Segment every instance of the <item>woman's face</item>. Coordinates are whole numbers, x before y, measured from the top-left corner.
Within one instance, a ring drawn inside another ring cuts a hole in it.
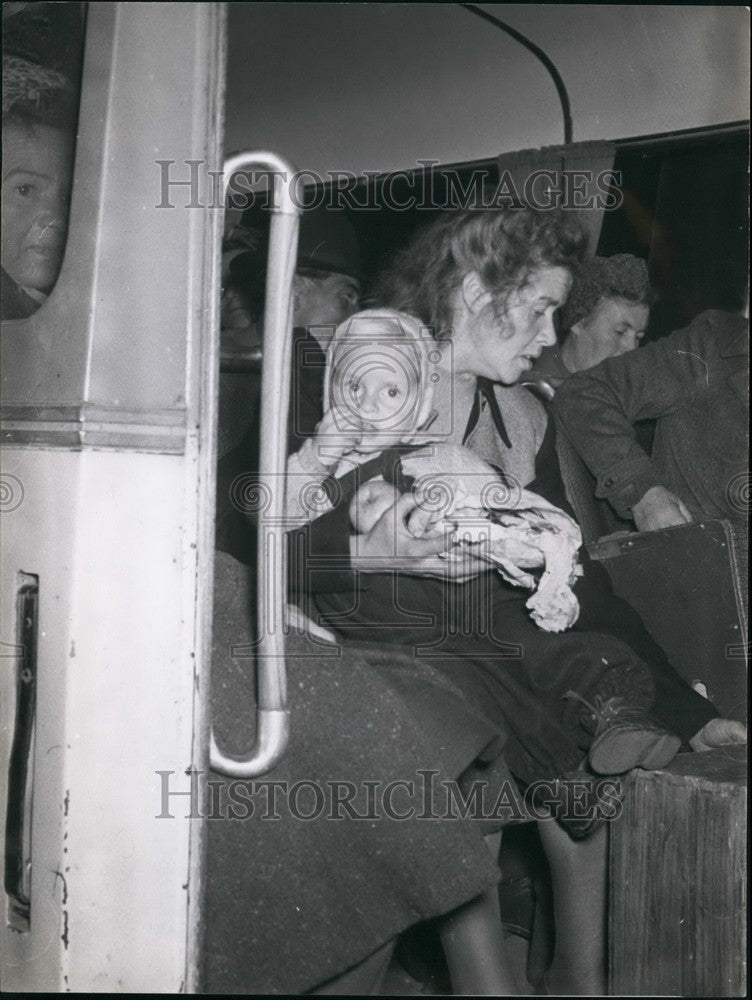
[[[56,281],[64,252],[67,227],[68,203],[71,181],[73,138],[60,129],[39,125],[27,127],[13,124],[3,128],[2,216],[2,267],[18,285],[47,293]]]
[[[607,298],[601,300],[586,318],[573,325],[570,334],[573,350],[572,354],[577,371],[584,371],[608,358],[624,354],[637,348],[644,337],[648,321],[649,309],[647,305],[618,298]]]
[[[556,337],[553,321],[554,312],[566,300],[572,281],[570,272],[562,267],[550,267],[533,272],[525,285],[510,295],[504,314],[499,317],[494,316],[492,308],[488,307],[472,314],[466,310],[462,342],[455,341],[455,356],[466,373],[510,385],[516,383],[524,373],[531,368],[543,349],[556,343]]]

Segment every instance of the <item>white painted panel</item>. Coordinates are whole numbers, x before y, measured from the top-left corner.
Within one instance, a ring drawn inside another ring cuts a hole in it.
[[[29,933],[17,933],[8,926],[5,894],[0,917],[4,990],[35,990],[64,988],[62,967],[64,923],[65,869],[63,834],[66,727],[64,709],[70,648],[69,637],[72,593],[68,585],[72,572],[76,536],[75,511],[78,493],[78,463],[75,454],[61,452],[50,456],[40,451],[2,449],[3,485],[13,484],[19,503],[4,503],[0,523],[2,541],[0,566],[3,644],[15,642],[17,573],[35,573],[40,579],[37,702],[33,786],[31,925]],[[2,830],[5,831],[6,781],[15,713],[15,660],[2,658],[2,722],[0,756],[2,799]]]
[[[20,569],[40,575],[37,728],[35,748],[31,933],[22,936],[4,928],[5,988],[140,991],[179,990],[185,976],[190,820],[156,818],[162,809],[159,770],[183,771],[191,765],[194,686],[194,593],[185,582],[195,575],[195,523],[185,524],[185,464],[178,457],[106,452],[72,453],[4,452],[4,472],[12,471],[25,488],[22,505],[4,516],[3,582]],[[7,771],[12,700],[4,698],[2,773]],[[3,621],[12,622],[12,595],[4,588]]]
[[[68,849],[68,937],[77,957],[69,970],[71,989],[176,990],[184,977],[189,821],[154,818],[161,812],[158,769],[182,772],[191,762],[193,687],[193,594],[184,592],[181,581],[195,564],[193,523],[183,532],[183,462],[170,457],[102,453],[84,454],[78,516],[98,529],[80,533],[74,576],[76,587],[69,630],[76,657],[70,660],[66,699],[67,734],[66,789],[72,788],[65,827]]]
[[[14,593],[19,570],[40,575],[39,673],[34,788],[31,930],[24,934],[11,932],[1,914],[3,987],[11,991],[170,992],[197,988],[201,829],[191,822],[156,818],[161,809],[159,770],[182,771],[208,754],[208,724],[204,679],[210,642],[218,330],[219,211],[159,210],[159,155],[190,156],[216,167],[222,138],[224,10],[218,4],[90,4],[88,11],[84,104],[99,111],[81,120],[72,231],[66,264],[50,301],[30,320],[15,324],[16,343],[27,340],[4,375],[30,426],[61,401],[55,370],[41,384],[36,347],[54,341],[62,358],[70,329],[86,332],[86,383],[75,356],[75,402],[95,404],[100,431],[112,450],[95,450],[84,435],[84,451],[62,451],[60,436],[47,435],[48,447],[2,447],[3,474],[24,486],[23,503],[11,510],[3,493],[2,641],[14,643]],[[171,456],[136,451],[127,429],[148,432],[150,422],[175,429]],[[13,671],[3,669],[0,777],[6,776],[14,712]]]

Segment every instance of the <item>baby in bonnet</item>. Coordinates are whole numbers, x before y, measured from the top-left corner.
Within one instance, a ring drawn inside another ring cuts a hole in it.
[[[336,504],[348,503],[351,524],[356,533],[367,534],[404,491],[412,490],[417,502],[406,524],[415,536],[446,534],[450,541],[443,558],[454,559],[462,546],[472,546],[475,554],[499,570],[509,582],[535,592],[526,604],[534,621],[545,631],[561,632],[575,623],[580,609],[571,587],[581,571],[576,554],[581,544],[580,530],[568,515],[531,491],[510,487],[496,470],[462,446],[444,443],[430,430],[436,415],[433,405],[435,387],[442,384],[433,364],[432,339],[416,318],[389,308],[356,313],[336,329],[328,352],[324,391],[325,413],[314,434],[288,461],[286,517],[293,527],[318,517]],[[539,577],[515,563],[515,550],[529,554],[530,547],[538,551],[543,570]]]

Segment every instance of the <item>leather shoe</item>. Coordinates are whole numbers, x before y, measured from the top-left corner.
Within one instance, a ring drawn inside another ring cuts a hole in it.
[[[651,770],[667,766],[677,754],[681,746],[681,737],[668,730],[645,709],[637,706],[622,697],[616,696],[605,699],[596,696],[591,704],[575,692],[568,692],[565,697],[572,697],[582,702],[594,716],[596,724],[594,738],[589,750],[588,760],[590,768],[598,774],[613,775],[624,773],[636,767]]]

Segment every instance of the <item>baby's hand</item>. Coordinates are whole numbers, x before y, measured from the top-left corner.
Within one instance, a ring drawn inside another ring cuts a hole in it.
[[[352,451],[361,439],[363,433],[360,429],[346,425],[341,417],[336,417],[332,409],[328,409],[318,424],[312,440],[314,453],[319,462],[328,469],[334,468],[342,457]]]
[[[386,511],[393,506],[399,496],[398,490],[381,479],[368,481],[360,488],[353,498],[349,511],[351,524],[358,534],[368,533]]]

